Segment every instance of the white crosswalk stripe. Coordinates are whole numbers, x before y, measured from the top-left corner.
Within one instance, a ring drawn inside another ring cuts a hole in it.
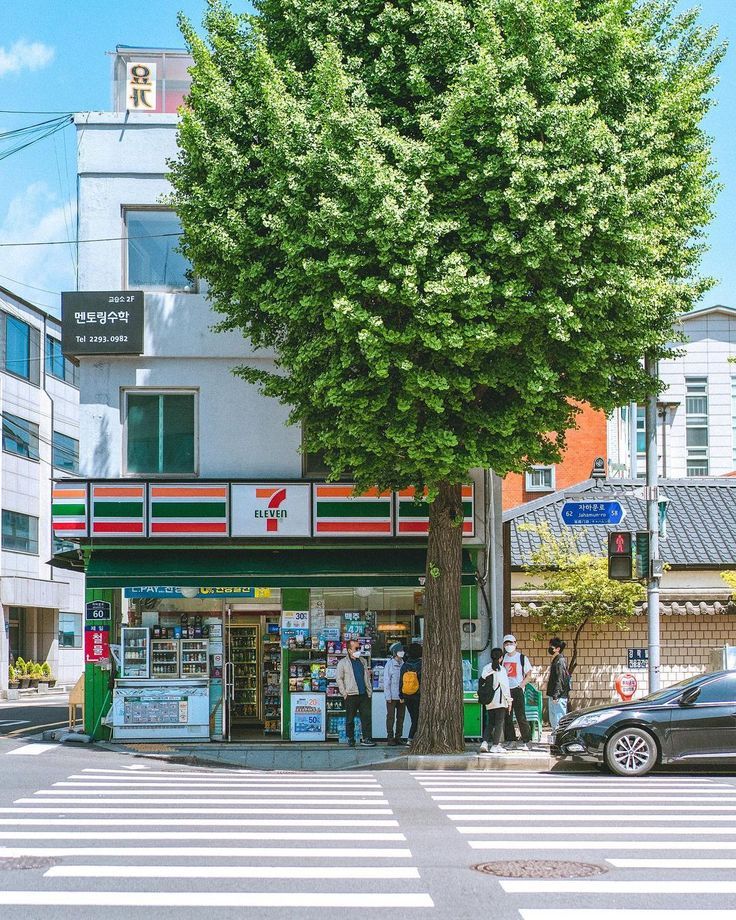
[[[731,920],[736,911],[720,909],[722,904],[735,905],[736,886],[731,873],[714,879],[702,874],[711,870],[734,870],[736,863],[736,785],[704,777],[651,777],[628,779],[587,774],[449,773],[417,773],[413,776],[466,841],[478,859],[486,861],[512,859],[572,860],[599,861],[609,872],[594,878],[519,878],[499,879],[502,896],[515,902],[522,920],[684,920]],[[698,906],[686,911],[681,909],[683,896],[698,898]],[[575,897],[575,907],[570,907],[570,895]]]
[[[0,891],[0,907],[31,907],[34,919],[51,920],[55,909],[78,907],[180,908],[358,908],[425,909],[435,907],[380,782],[371,774],[275,774],[240,771],[194,772],[145,769],[134,772],[96,769],[83,771],[0,810],[0,858],[41,857],[64,860],[62,864],[52,865],[26,889]],[[204,880],[196,890],[183,892],[176,887],[179,880]],[[109,807],[116,802],[130,807]]]

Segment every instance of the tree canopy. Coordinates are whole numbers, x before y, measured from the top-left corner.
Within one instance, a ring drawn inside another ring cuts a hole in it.
[[[333,472],[351,470],[360,483],[394,487],[464,481],[473,467],[490,467],[502,474],[531,462],[555,462],[576,414],[571,398],[605,410],[643,397],[652,384],[641,365],[641,355],[665,356],[676,318],[695,304],[708,283],[697,275],[703,233],[717,189],[707,139],[701,128],[722,50],[693,13],[673,15],[674,2],[618,0],[256,0],[256,15],[239,15],[219,0],[209,0],[203,37],[183,18],[182,29],[195,61],[192,88],[179,131],[180,155],[171,165],[172,199],[184,227],[182,246],[223,317],[222,329],[241,329],[257,349],[275,349],[278,367],[251,362],[238,373],[290,407],[292,421],[304,423],[307,449],[323,452]]]

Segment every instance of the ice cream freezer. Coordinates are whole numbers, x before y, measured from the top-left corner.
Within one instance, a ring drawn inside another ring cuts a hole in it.
[[[209,714],[209,680],[205,678],[195,679],[150,680],[118,679],[115,685],[111,712],[113,740],[147,741],[168,740],[197,740],[208,739],[210,735]]]

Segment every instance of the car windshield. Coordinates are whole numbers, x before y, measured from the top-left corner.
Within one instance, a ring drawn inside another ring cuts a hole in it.
[[[643,700],[650,701],[665,699],[674,694],[676,695],[678,691],[695,682],[692,676],[681,680],[681,681],[666,688],[655,692],[643,698]]]

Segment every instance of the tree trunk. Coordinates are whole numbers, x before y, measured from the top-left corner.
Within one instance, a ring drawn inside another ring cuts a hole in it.
[[[568,668],[568,672],[572,674],[576,667],[577,663],[578,645],[580,636],[583,629],[587,623],[589,618],[587,616],[579,625],[574,636],[572,654]]]
[[[435,500],[430,504],[425,595],[425,631],[424,636],[419,727],[412,745],[412,754],[445,754],[462,752],[464,748],[462,679],[460,631],[460,603],[463,515],[461,485],[441,482]]]

